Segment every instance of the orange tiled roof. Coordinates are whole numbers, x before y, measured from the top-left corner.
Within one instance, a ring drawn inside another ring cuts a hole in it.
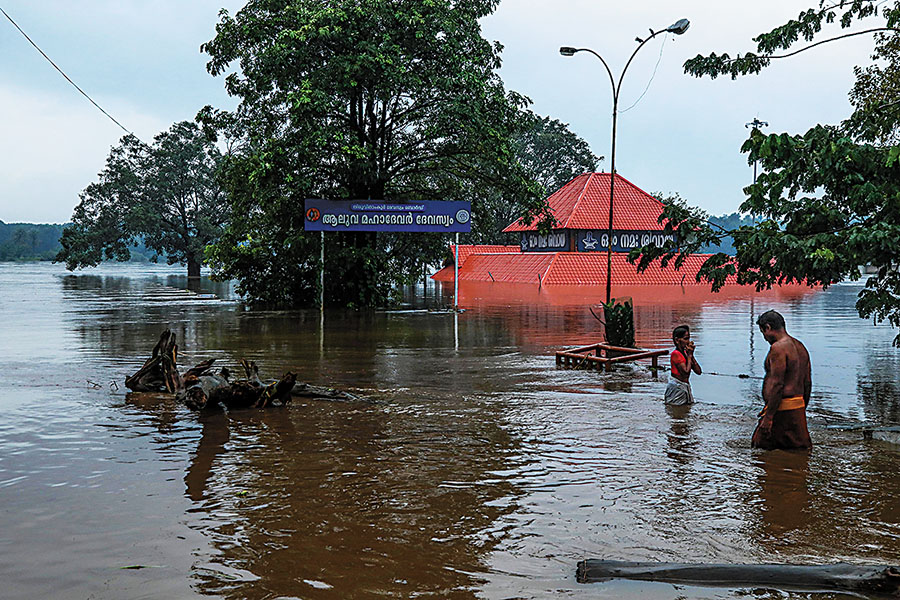
[[[550,209],[557,221],[556,228],[567,229],[604,229],[608,228],[610,173],[586,173],[576,177],[554,193],[548,199]],[[615,184],[613,214],[613,229],[626,230],[659,230],[663,228],[657,221],[663,207],[662,203],[621,176],[617,174]],[[537,229],[536,221],[526,226],[519,220],[505,228],[504,232],[532,231]]]
[[[521,252],[521,248],[517,245],[459,245],[459,265],[464,265],[469,256],[473,254],[487,254],[510,253],[517,253]],[[451,255],[455,257],[455,248],[454,244],[450,244]]]
[[[504,282],[508,283],[527,282],[538,283],[538,278],[544,278],[555,256],[555,253],[519,253],[517,254],[475,254],[469,257],[460,270],[460,280]]]
[[[558,253],[471,254],[459,270],[460,281],[490,281],[512,283],[538,283],[538,275],[543,285],[590,286],[606,285],[606,253],[582,253],[556,252]],[[672,265],[664,269],[655,263],[643,273],[638,274],[636,266],[628,263],[626,254],[612,254],[612,283],[617,286],[662,285],[709,285],[696,283],[695,277],[701,265],[711,255],[697,254],[689,256],[680,270],[676,271]],[[446,267],[432,277],[438,281],[453,281],[453,267]]]

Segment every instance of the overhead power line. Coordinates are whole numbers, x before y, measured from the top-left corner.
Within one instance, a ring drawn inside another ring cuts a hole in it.
[[[665,48],[665,44],[669,37],[668,33],[666,33],[660,48],[659,56],[649,81],[648,81],[647,85],[642,93],[632,105],[625,109],[620,111],[620,114],[628,111],[635,107],[644,97],[649,89],[655,77]]]
[[[131,134],[132,132],[126,128],[106,111],[85,92],[64,72],[53,61],[19,26],[0,6],[0,11],[28,41],[59,73],[101,112],[125,132]]]

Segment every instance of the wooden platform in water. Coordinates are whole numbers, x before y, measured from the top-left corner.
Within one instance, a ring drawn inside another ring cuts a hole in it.
[[[669,350],[650,350],[639,348],[618,347],[603,343],[598,343],[562,351],[556,351],[556,364],[565,368],[611,371],[614,364],[636,361],[643,359],[651,359],[654,375],[659,367],[658,360],[660,356],[668,355]]]

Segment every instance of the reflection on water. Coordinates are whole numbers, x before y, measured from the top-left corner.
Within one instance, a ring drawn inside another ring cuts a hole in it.
[[[753,595],[748,591],[620,582],[582,586],[574,582],[574,564],[582,558],[724,562],[900,562],[898,449],[827,425],[848,422],[900,423],[896,376],[900,354],[890,346],[894,331],[858,320],[852,305],[859,287],[844,284],[823,292],[794,288],[758,295],[741,290],[714,295],[696,288],[614,290],[634,298],[638,343],[668,349],[673,326],[688,324],[707,374],[692,379],[697,405],[667,408],[661,401],[665,383],[640,365],[605,374],[556,370],[552,352],[560,347],[596,341],[597,323],[585,307],[601,299],[593,291],[464,284],[459,292],[466,312],[458,316],[420,311],[328,312],[323,322],[318,311],[245,311],[228,285],[203,281],[193,290],[177,271],[161,267],[116,266],[71,276],[55,265],[0,265],[0,333],[10,349],[0,357],[0,501],[0,573],[6,598],[71,598],[206,597],[239,598],[512,598],[565,597],[732,598]],[[241,356],[258,362],[267,378],[292,369],[304,382],[353,389],[372,400],[364,403],[304,401],[263,411],[195,415],[164,395],[126,394],[120,382],[143,362],[162,329],[177,332],[183,366],[211,357],[232,366]],[[814,389],[809,418],[815,449],[810,453],[751,451],[748,443],[760,404],[759,381],[735,375],[761,376],[766,344],[753,325],[756,314],[770,308],[784,312],[790,331],[805,342],[813,355]],[[446,289],[430,288],[425,302],[420,288],[411,308],[450,304]],[[796,599],[835,596],[791,593]]]

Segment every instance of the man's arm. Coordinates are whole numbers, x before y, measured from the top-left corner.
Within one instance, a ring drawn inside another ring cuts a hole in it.
[[[699,364],[694,357],[695,345],[693,341],[690,341],[686,346],[690,354],[688,356],[686,353],[687,360],[687,364],[688,368],[698,375],[702,375],[702,371]],[[687,375],[687,370],[684,374]]]
[[[807,359],[806,363],[807,367],[803,385],[803,394],[805,406],[808,406],[810,400],[812,383],[811,385],[811,362],[807,351]]]
[[[698,375],[702,375],[702,370],[699,364],[694,356],[692,354],[691,359],[691,367],[694,373]]]

